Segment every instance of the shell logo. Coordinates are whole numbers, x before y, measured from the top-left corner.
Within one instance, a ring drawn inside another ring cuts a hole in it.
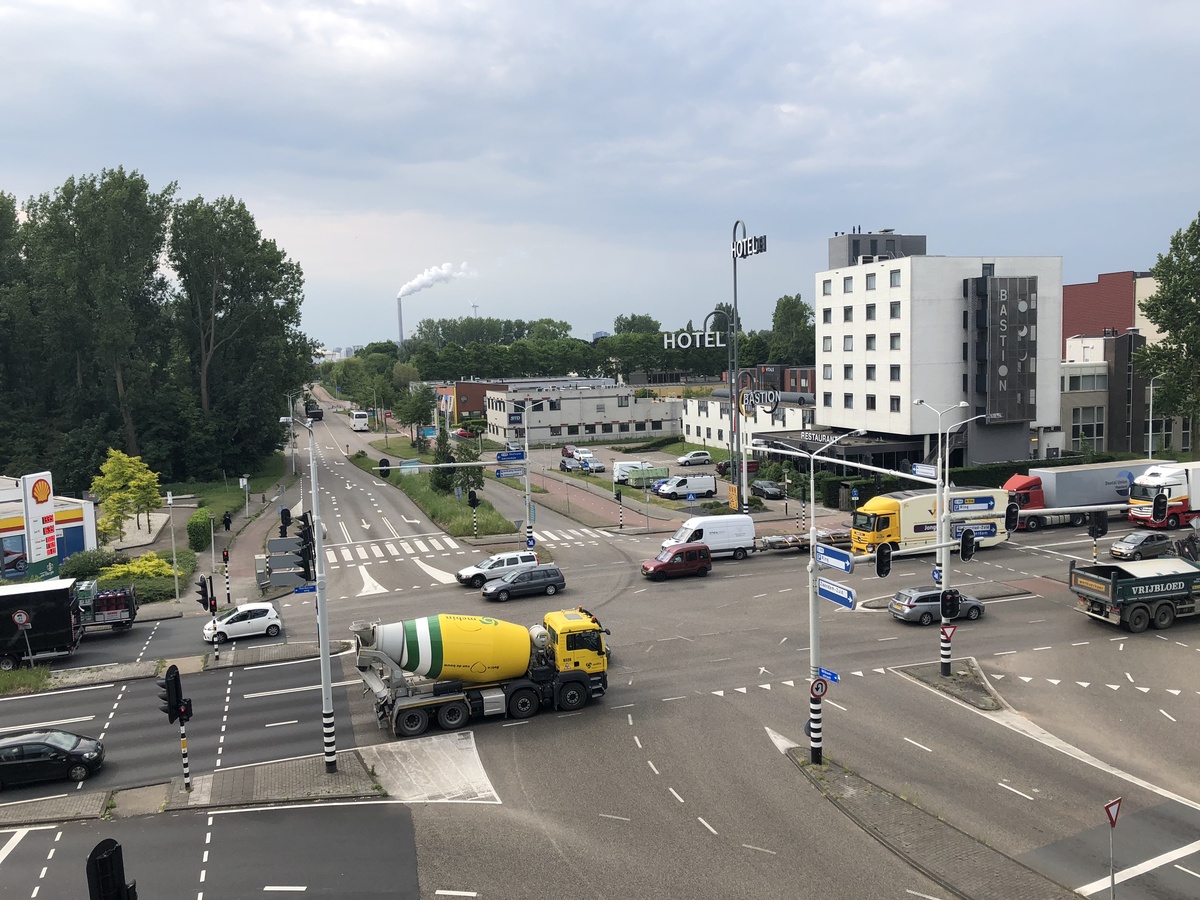
[[[46,503],[51,497],[51,486],[47,480],[43,478],[39,478],[33,485],[30,493],[34,500],[39,504]]]

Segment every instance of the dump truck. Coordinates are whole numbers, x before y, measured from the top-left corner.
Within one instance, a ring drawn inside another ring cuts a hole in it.
[[[1091,511],[1122,512],[1128,507],[1132,482],[1156,464],[1149,460],[1133,460],[1055,467],[1031,468],[1027,475],[1013,474],[1002,487],[1019,509],[1019,530],[1036,531],[1045,526],[1066,525],[1083,527]]]
[[[872,497],[855,511],[851,525],[851,544],[855,554],[873,554],[879,545],[886,543],[896,550],[928,548],[928,552],[934,552],[937,541],[937,500],[935,489],[915,489],[888,493]],[[987,547],[1004,542],[1008,537],[1004,522],[1008,499],[1007,491],[985,488],[952,488],[949,493],[950,518],[949,539],[958,541],[964,529],[969,528],[974,532],[976,547]]]
[[[89,628],[110,628],[115,631],[130,628],[136,619],[139,606],[133,586],[101,590],[95,581],[80,581],[75,589],[79,605],[81,622],[85,630]]]
[[[364,694],[372,693],[379,727],[388,726],[396,737],[415,737],[425,732],[431,720],[447,730],[461,728],[470,718],[503,715],[516,719],[529,718],[545,707],[574,712],[606,693],[609,652],[602,635],[610,634],[588,610],[581,608],[547,612],[540,624],[526,627],[490,617],[442,614],[387,624],[356,622],[350,627],[357,644],[356,666],[364,683]]]
[[[1197,613],[1197,596],[1200,591],[1200,564],[1187,559],[1169,556],[1116,564],[1080,565],[1072,560],[1069,572],[1069,587],[1078,597],[1077,610],[1090,617],[1123,627],[1132,633],[1143,633],[1150,625],[1159,630],[1170,628],[1178,618],[1190,617]]]
[[[10,671],[27,662],[31,664],[70,656],[75,652],[84,630],[76,589],[76,580],[60,578],[31,583],[0,586],[0,670]]]
[[[1128,517],[1133,524],[1151,527],[1174,529],[1200,516],[1200,462],[1157,464],[1149,468],[1135,479],[1131,490]],[[1162,521],[1155,522],[1152,515],[1154,500],[1160,493],[1168,496],[1166,515]]]

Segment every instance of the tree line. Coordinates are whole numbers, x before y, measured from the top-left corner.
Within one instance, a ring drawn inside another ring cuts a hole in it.
[[[60,492],[86,491],[111,447],[140,458],[168,484],[254,471],[283,438],[278,419],[287,405],[284,395],[311,379],[314,344],[299,331],[304,279],[300,266],[260,232],[247,206],[232,197],[179,199],[175,182],[155,192],[138,172],[117,169],[66,180],[60,187],[19,204],[14,196],[0,191],[0,471],[13,474],[49,469]]]

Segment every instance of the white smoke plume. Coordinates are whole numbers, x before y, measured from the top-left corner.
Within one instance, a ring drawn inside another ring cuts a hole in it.
[[[398,299],[418,292],[440,282],[444,282],[463,277],[471,278],[476,277],[476,273],[464,262],[457,271],[450,262],[427,269],[422,273],[402,286],[398,294]]]

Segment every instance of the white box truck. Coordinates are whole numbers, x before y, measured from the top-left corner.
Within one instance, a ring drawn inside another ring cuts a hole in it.
[[[693,516],[684,522],[673,535],[661,544],[662,549],[688,543],[702,543],[708,546],[712,555],[729,553],[737,560],[744,559],[748,553],[756,551],[755,524],[751,516],[743,514]]]

